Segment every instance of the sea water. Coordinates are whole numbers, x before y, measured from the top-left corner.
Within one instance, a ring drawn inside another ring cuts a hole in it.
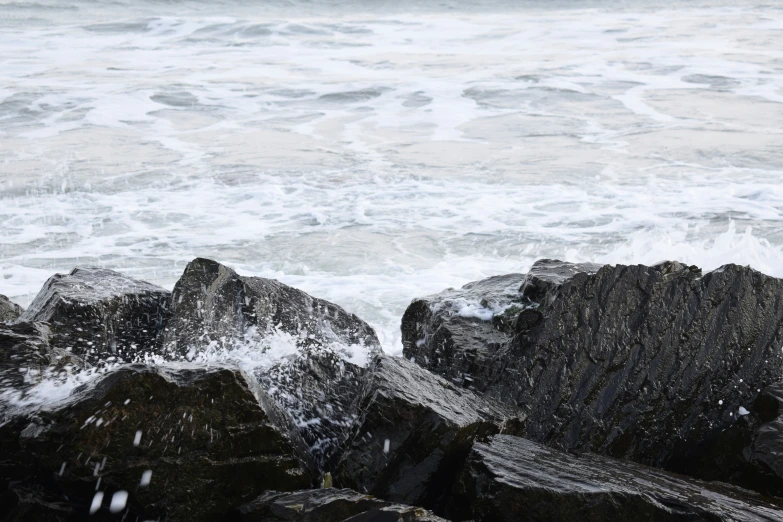
[[[188,261],[198,256],[216,259],[244,274],[274,278],[341,305],[371,323],[388,352],[400,353],[400,317],[411,299],[492,275],[526,271],[538,257],[607,263],[652,263],[670,258],[712,269],[729,262],[749,265],[768,274],[783,277],[783,2],[563,1],[480,2],[284,1],[0,0],[0,292],[26,306],[49,275],[79,266],[102,266],[171,288]]]

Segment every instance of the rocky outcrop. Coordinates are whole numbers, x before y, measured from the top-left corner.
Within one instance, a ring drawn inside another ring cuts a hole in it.
[[[622,520],[627,522],[668,521],[780,521],[782,512],[779,505],[771,504],[747,491],[720,484],[708,484],[629,462],[591,454],[577,456],[549,448],[531,441],[508,435],[497,435],[488,441],[475,444],[454,488],[447,510],[447,516],[454,521],[496,522],[530,520],[554,522]]]
[[[736,422],[741,408],[749,409],[759,389],[780,379],[783,372],[783,282],[746,267],[728,265],[704,275],[697,268],[669,262],[654,266],[581,266],[546,260],[537,262],[528,275],[494,278],[415,301],[405,314],[402,327],[405,357],[489,398],[518,406],[526,412],[526,437],[565,449],[584,450],[628,458],[656,466],[671,467],[688,446],[713,436]]]
[[[79,392],[54,409],[17,417],[0,427],[3,456],[0,466],[3,493],[1,518],[5,520],[40,520],[66,514],[66,519],[84,519],[94,510],[96,519],[118,513],[110,519],[146,520],[151,519],[192,521],[220,519],[267,490],[295,490],[308,487],[318,478],[308,474],[283,431],[272,424],[240,372],[229,368],[154,368],[133,364],[111,372],[89,388]]]
[[[421,508],[391,503],[347,489],[334,489],[328,488],[302,491],[291,493],[268,492],[252,502],[242,506],[234,516],[233,520],[244,522],[274,522],[279,521],[302,522],[443,522],[446,521]]]
[[[316,344],[320,346],[333,346],[350,358],[355,354],[351,350],[363,351],[368,347],[379,347],[379,342],[373,329],[363,321],[334,304],[311,296],[299,290],[270,279],[240,276],[233,270],[212,260],[199,258],[189,263],[174,289],[172,297],[172,317],[166,327],[165,346],[168,354],[192,358],[205,349],[233,348],[248,343],[271,343],[270,338],[281,337],[302,347]]]
[[[391,501],[428,507],[437,505],[448,489],[475,439],[508,430],[514,432],[518,427],[518,412],[513,408],[488,403],[466,390],[460,388],[401,358],[381,356],[374,360],[367,372],[359,406],[360,418],[338,466],[335,478],[338,484],[360,490]]]
[[[15,321],[24,311],[22,307],[12,302],[4,295],[0,295],[0,323],[6,322],[7,323]]]
[[[156,354],[159,350],[162,329],[167,317],[170,294],[167,290],[146,282],[136,280],[114,271],[100,268],[76,268],[66,275],[57,274],[50,278],[25,312],[17,320],[29,323],[44,322],[48,327],[47,341],[51,346],[60,348],[80,357],[92,365],[108,361],[130,362],[141,359],[148,354]]]

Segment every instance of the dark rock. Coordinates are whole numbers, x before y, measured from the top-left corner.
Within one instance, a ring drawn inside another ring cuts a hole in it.
[[[458,290],[450,289],[436,295],[414,300],[407,309],[402,319],[402,338],[405,358],[415,357],[417,363],[457,383],[470,388],[473,374],[488,365],[496,352],[508,344],[515,334],[514,323],[517,314],[525,308],[525,301],[518,289],[525,281],[525,274],[508,274],[470,283]]]
[[[753,493],[726,485],[706,483],[629,462],[592,454],[577,456],[555,450],[525,439],[499,434],[486,443],[476,443],[456,484],[445,515],[455,521],[472,520],[476,522],[516,522],[522,520],[549,521],[592,521],[621,520],[627,522],[672,521],[779,521],[783,516],[781,505],[768,503]]]
[[[307,490],[291,493],[268,492],[252,502],[241,507],[234,520],[245,522],[271,522],[280,521],[303,522],[445,522],[444,520],[421,508],[391,503],[347,489],[330,489]]]
[[[737,421],[738,407],[752,404],[758,389],[781,379],[783,372],[783,282],[746,267],[728,265],[704,275],[696,268],[670,262],[654,266],[578,266],[547,260],[536,263],[527,278],[515,275],[492,278],[412,303],[402,322],[404,354],[421,365],[492,398],[521,407],[527,414],[526,437],[566,449],[589,451],[623,457],[656,466],[672,467],[676,445],[678,459],[685,447],[710,438]],[[459,316],[452,304],[459,301],[512,303],[541,313],[543,322],[519,333],[495,327],[496,321]],[[507,289],[519,280],[519,292]]]
[[[167,357],[193,359],[209,352],[249,349],[257,354],[270,350],[274,353],[285,352],[278,363],[256,371],[255,376],[267,391],[265,406],[279,425],[287,425],[302,458],[308,460],[314,469],[329,471],[355,420],[360,378],[367,353],[380,350],[380,344],[374,331],[368,324],[334,304],[270,279],[240,276],[228,267],[207,259],[196,259],[188,265],[172,294],[172,316],[164,332]]]
[[[308,474],[284,433],[271,423],[241,373],[229,368],[201,368],[159,369],[133,364],[107,374],[93,385],[78,392],[54,409],[15,417],[0,427],[0,443],[4,451],[0,467],[0,485],[4,488],[2,520],[33,520],[57,517],[60,512],[72,513],[74,519],[85,519],[97,490],[104,493],[100,511],[93,518],[109,517],[109,503],[116,491],[128,491],[127,507],[115,518],[202,521],[219,519],[268,490],[295,490],[309,487],[317,478]],[[140,484],[146,471],[151,471],[150,485]]]
[[[359,411],[361,416],[338,466],[335,479],[339,485],[366,492],[391,501],[428,507],[435,506],[449,488],[476,438],[518,428],[518,412],[513,408],[493,405],[406,360],[396,357],[378,356],[367,370]]]
[[[98,268],[75,268],[67,275],[57,274],[50,278],[25,312],[18,318],[19,322],[46,322],[49,326],[48,344],[72,352],[92,364],[103,363],[109,360],[130,362],[158,352],[161,339],[160,335],[167,315],[170,293],[164,289],[146,282],[136,280],[110,270]]]
[[[286,427],[300,455],[317,472],[328,472],[333,469],[358,417],[358,405],[364,368],[349,362],[333,351],[314,346],[302,348],[298,353],[275,364],[267,369],[260,369],[253,373],[265,391],[262,395],[266,409],[274,419],[277,425]]]
[[[13,322],[25,311],[22,307],[12,302],[4,295],[0,295],[0,323],[7,322]]]
[[[191,358],[209,346],[213,349],[230,348],[250,342],[258,342],[275,335],[289,337],[300,346],[317,345],[336,345],[338,350],[350,351],[351,347],[379,347],[379,342],[373,329],[363,321],[334,304],[311,296],[299,290],[270,279],[240,276],[231,269],[214,261],[200,258],[188,264],[183,275],[176,284],[172,296],[172,317],[166,328],[165,339],[166,349],[169,353]]]
[[[769,495],[783,497],[783,382],[778,382],[763,389],[750,408],[738,413],[739,419],[732,425],[719,433],[696,444],[682,444],[675,447],[675,455],[671,460],[670,468],[674,471],[690,474],[706,480],[730,482]]]

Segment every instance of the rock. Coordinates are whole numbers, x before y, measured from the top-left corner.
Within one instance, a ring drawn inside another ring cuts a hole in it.
[[[129,362],[142,359],[146,354],[157,354],[162,339],[160,335],[167,316],[170,294],[167,290],[143,281],[138,281],[111,270],[98,268],[75,268],[68,275],[57,274],[50,278],[25,312],[18,318],[19,322],[43,322],[49,325],[48,343],[73,353],[91,364],[103,363],[110,360]]]
[[[0,323],[7,322],[14,322],[24,311],[24,309],[18,305],[12,302],[4,295],[0,295]]]
[[[296,445],[302,459],[309,463],[312,470],[319,472],[328,472],[333,469],[358,417],[358,405],[364,368],[346,361],[337,353],[323,347],[309,346],[300,349],[298,353],[274,364],[269,368],[263,368],[255,371],[254,376],[263,385],[266,409],[275,420],[277,425],[287,427],[291,439]]]
[[[336,350],[344,352],[349,359],[355,356],[361,359],[365,349],[380,346],[374,330],[365,322],[334,304],[311,296],[299,290],[270,279],[240,276],[233,270],[212,260],[198,258],[188,264],[183,275],[176,284],[172,296],[172,317],[166,328],[165,341],[167,353],[192,358],[207,347],[211,349],[230,348],[250,343],[270,344],[269,338],[280,337],[293,340],[298,346],[320,345],[335,346]]]
[[[240,372],[231,368],[201,367],[156,368],[132,364],[108,373],[93,385],[76,393],[56,408],[15,417],[0,427],[3,458],[0,462],[0,484],[5,491],[0,518],[14,520],[33,520],[51,518],[61,512],[73,513],[73,519],[86,519],[96,492],[103,492],[101,508],[93,518],[204,521],[220,519],[268,490],[297,490],[311,486],[318,478],[308,473],[282,430],[272,424]],[[127,491],[127,506],[120,515],[112,516],[107,507],[117,491]]]
[[[518,413],[514,408],[493,405],[408,361],[397,357],[378,356],[368,368],[359,406],[360,418],[337,468],[335,479],[339,485],[366,492],[387,500],[426,507],[435,506],[448,490],[476,438],[517,429]]]
[[[405,314],[402,326],[405,357],[489,398],[521,407],[527,414],[526,437],[564,449],[589,451],[627,458],[658,467],[672,467],[689,446],[708,439],[736,422],[739,407],[753,402],[758,389],[782,379],[783,371],[783,282],[746,267],[728,265],[703,275],[699,269],[672,262],[651,266],[584,266],[546,260],[537,262],[525,278],[515,275],[496,277],[414,302]],[[541,313],[539,323],[531,314],[517,320],[516,329],[493,317],[466,316],[464,303],[498,303],[496,314],[513,306]]]
[[[347,437],[355,419],[360,379],[368,354],[381,350],[375,331],[368,324],[334,304],[270,279],[240,276],[228,267],[207,259],[196,259],[187,266],[172,295],[172,316],[165,330],[165,348],[168,357],[196,359],[215,352],[249,351],[252,358],[258,360],[269,354],[268,364],[261,364],[254,375],[268,392],[267,409],[279,425],[287,425],[300,454],[317,471],[328,471],[339,456],[338,450]]]
[[[672,470],[692,475],[707,480],[728,482],[758,491],[766,495],[783,497],[783,431],[783,381],[765,387],[748,408],[738,411],[739,419],[732,425],[716,435],[698,443],[675,447],[675,453],[670,466]]]
[[[470,283],[458,290],[450,289],[436,295],[414,300],[407,309],[402,319],[402,338],[405,358],[414,358],[418,364],[461,385],[471,388],[472,375],[489,364],[494,354],[510,342],[514,335],[514,322],[518,313],[524,308],[525,303],[518,290],[525,281],[525,274],[508,274]]]
[[[555,450],[528,440],[508,435],[496,435],[488,441],[475,444],[456,483],[445,515],[454,521],[495,522],[529,520],[555,522],[621,520],[626,522],[669,521],[779,521],[783,515],[780,502],[772,505],[751,492],[725,485],[704,483],[630,462],[592,454],[577,456]]]
[[[330,489],[307,490],[289,493],[268,492],[257,499],[241,507],[232,520],[247,522],[269,522],[280,521],[303,522],[445,522],[444,520],[421,508],[391,503],[347,489]]]

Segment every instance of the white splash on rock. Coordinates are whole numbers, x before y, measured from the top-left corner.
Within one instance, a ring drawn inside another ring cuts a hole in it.
[[[90,515],[95,514],[100,508],[103,500],[104,494],[102,491],[97,491],[94,496],[89,510]]]
[[[128,496],[128,492],[124,490],[121,490],[114,493],[110,504],[109,509],[111,513],[118,513],[125,509],[127,502]]]

